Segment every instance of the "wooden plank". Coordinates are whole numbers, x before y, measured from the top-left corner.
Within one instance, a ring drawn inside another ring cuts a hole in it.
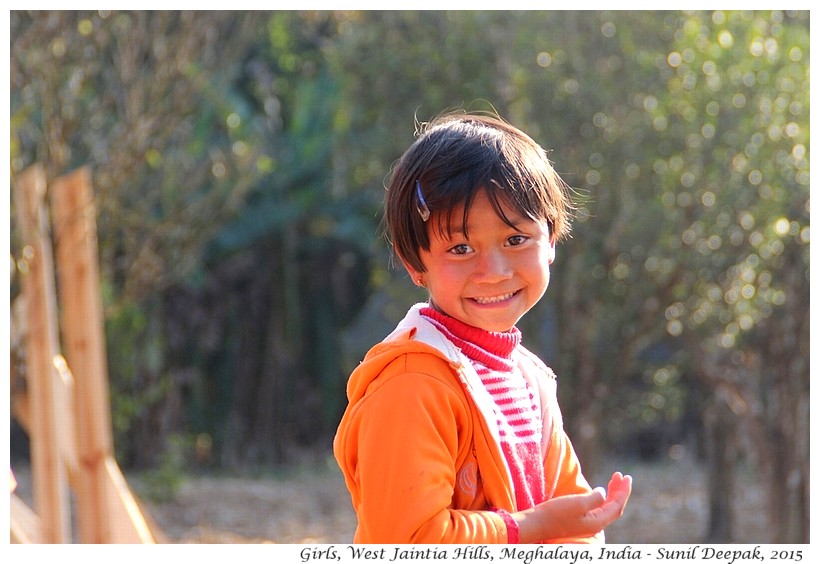
[[[14,182],[15,211],[24,244],[22,260],[21,284],[28,316],[26,346],[27,383],[30,406],[30,438],[34,505],[41,524],[41,541],[47,543],[62,543],[70,540],[69,500],[65,467],[60,459],[53,385],[55,368],[52,360],[58,352],[57,312],[53,262],[47,214],[45,207],[46,182],[45,171],[41,165],[35,165],[23,171]]]
[[[144,544],[152,544],[156,542],[148,523],[143,516],[138,503],[128,486],[126,481],[113,457],[107,457],[104,462],[106,478],[103,482],[105,486],[107,495],[105,496],[108,507],[106,512],[110,525],[110,536],[107,542],[111,543]]]
[[[113,453],[113,439],[101,293],[95,207],[90,169],[84,167],[58,178],[51,184],[50,195],[60,293],[62,337],[66,359],[74,377],[76,403],[75,407],[78,457],[81,469],[73,484],[76,495],[77,523],[79,541],[86,543],[107,543],[111,537],[110,522],[105,512],[104,460]]]
[[[73,489],[76,475],[80,472],[75,427],[76,416],[75,411],[75,389],[73,376],[63,356],[58,354],[54,356],[53,364],[55,368],[53,386],[54,393],[55,417],[57,424],[57,441],[59,446],[61,458],[66,467],[69,483]]]
[[[43,538],[42,525],[39,518],[16,494],[12,493],[10,501],[10,544],[18,544],[43,543]]]

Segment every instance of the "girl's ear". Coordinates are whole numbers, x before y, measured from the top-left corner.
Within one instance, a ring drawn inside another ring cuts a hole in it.
[[[548,254],[548,263],[550,266],[554,262],[556,254],[556,238],[552,235],[549,240],[549,247],[547,252]]]
[[[400,259],[405,269],[408,273],[413,283],[420,287],[424,287],[425,283],[423,277],[423,273],[416,270],[406,261],[400,257]]]

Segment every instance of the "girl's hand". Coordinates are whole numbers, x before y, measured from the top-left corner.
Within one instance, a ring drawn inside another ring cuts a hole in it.
[[[596,488],[591,493],[563,496],[551,499],[531,509],[516,513],[512,515],[518,524],[521,543],[535,543],[547,540],[594,536],[621,516],[631,493],[632,478],[617,472],[612,475],[606,490],[602,487]]]

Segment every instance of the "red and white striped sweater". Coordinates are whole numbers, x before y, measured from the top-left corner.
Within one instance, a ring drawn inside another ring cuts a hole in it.
[[[490,332],[465,324],[430,307],[421,308],[420,314],[432,323],[469,359],[495,403],[494,413],[500,430],[501,446],[510,470],[516,496],[517,510],[524,510],[544,501],[546,497],[543,464],[541,457],[542,425],[540,412],[532,390],[518,368],[513,356],[521,340],[521,333],[516,327],[506,332]]]

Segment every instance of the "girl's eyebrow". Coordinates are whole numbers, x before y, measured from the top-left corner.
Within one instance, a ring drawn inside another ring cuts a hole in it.
[[[438,235],[443,239],[450,240],[458,236],[465,238],[468,238],[467,232],[469,229],[463,223],[448,221],[441,220],[437,227]],[[454,226],[455,222],[458,226]]]
[[[448,239],[454,236],[460,236],[469,239],[469,235],[468,232],[473,232],[481,228],[481,225],[472,225],[459,222],[457,227],[449,225],[441,231]],[[515,220],[508,218],[505,220],[501,218],[508,227],[517,231],[523,230],[522,223],[526,224],[530,222],[534,223],[534,221],[527,218],[516,218]]]

